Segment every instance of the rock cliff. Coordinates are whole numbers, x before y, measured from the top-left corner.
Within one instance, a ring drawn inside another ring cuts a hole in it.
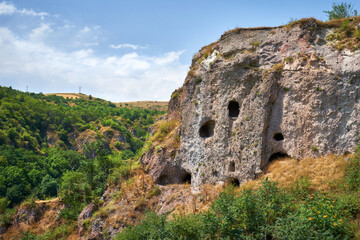
[[[197,191],[202,184],[207,183],[215,184],[230,181],[239,184],[261,175],[273,158],[284,155],[299,159],[326,155],[331,153],[342,154],[354,151],[359,134],[360,126],[360,58],[359,41],[350,35],[343,36],[344,22],[323,23],[313,19],[305,19],[290,25],[274,28],[236,29],[225,33],[220,40],[201,49],[193,58],[191,67],[182,88],[174,93],[170,102],[168,118],[181,120],[180,133],[180,146],[174,155],[171,150],[150,151],[142,157],[141,162],[149,166],[157,166],[156,171],[149,168],[155,182],[162,184],[190,181],[193,191]],[[345,28],[351,27],[351,31],[358,31],[359,19],[352,19]]]

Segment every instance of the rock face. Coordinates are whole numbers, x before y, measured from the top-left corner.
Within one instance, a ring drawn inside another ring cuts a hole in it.
[[[155,156],[157,163],[165,162],[153,176],[155,181],[178,182],[178,177],[167,173],[167,165],[176,166],[179,172],[185,172],[191,175],[191,183],[193,191],[197,191],[199,186],[205,183],[223,183],[230,180],[241,184],[262,174],[269,161],[280,154],[299,159],[324,155],[331,153],[342,154],[354,151],[360,130],[360,51],[335,50],[325,38],[335,30],[320,28],[316,20],[310,19],[291,28],[281,27],[277,28],[237,29],[226,33],[216,42],[202,49],[194,56],[191,68],[178,97],[171,100],[177,102],[176,108],[169,109],[169,117],[180,112],[181,118],[181,146],[174,158],[167,157],[162,160]],[[152,154],[141,161],[151,165]]]

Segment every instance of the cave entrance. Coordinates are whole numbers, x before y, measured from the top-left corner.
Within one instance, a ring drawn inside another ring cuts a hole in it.
[[[230,101],[228,106],[229,116],[231,118],[237,118],[239,114],[240,109],[239,111],[240,106],[239,108],[239,103],[235,101]]]
[[[192,184],[191,183],[191,174],[190,173],[186,173],[183,177],[182,179],[182,183]]]
[[[279,152],[272,154],[270,157],[268,163],[269,161],[269,163],[275,160],[279,160],[284,158],[288,158],[290,157],[286,154],[281,152]]]
[[[229,165],[229,172],[234,172],[235,170],[235,162],[231,161]]]
[[[204,138],[208,138],[212,136],[213,136],[214,132],[215,125],[215,121],[211,120],[210,120],[206,122],[200,127],[199,133],[200,137]]]
[[[281,141],[284,140],[284,137],[282,133],[275,133],[273,137],[273,139],[277,141]]]
[[[233,186],[236,187],[240,186],[240,183],[238,179],[233,177],[232,177],[228,179],[228,183]]]
[[[165,175],[161,175],[158,179],[156,183],[160,185],[166,185],[170,183],[170,180],[168,176],[164,174]]]
[[[290,158],[290,156],[285,153],[281,152],[277,152],[273,154],[272,154],[266,163],[261,165],[260,167],[263,172],[267,172],[267,171],[269,164],[275,160],[280,160],[286,158]]]

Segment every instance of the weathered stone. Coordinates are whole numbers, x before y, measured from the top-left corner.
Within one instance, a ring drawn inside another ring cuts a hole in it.
[[[142,162],[149,166],[150,172],[157,182],[163,172],[171,166],[181,171],[191,174],[191,185],[195,192],[202,183],[223,183],[234,178],[241,183],[253,179],[262,174],[272,156],[283,154],[299,159],[306,157],[314,157],[331,153],[340,154],[354,151],[359,134],[360,126],[360,50],[352,52],[346,50],[339,52],[326,43],[326,36],[334,30],[318,28],[316,21],[310,20],[290,29],[284,27],[278,28],[243,29],[227,33],[217,42],[201,50],[193,59],[191,69],[181,90],[181,97],[176,99],[176,105],[170,102],[169,106],[178,106],[169,108],[169,116],[174,116],[174,112],[181,113],[181,145],[174,159],[169,158],[169,153],[152,151],[143,156]],[[206,54],[211,60],[204,58],[205,50],[211,52]],[[173,183],[176,172],[171,170]],[[220,52],[214,59],[214,51]]]

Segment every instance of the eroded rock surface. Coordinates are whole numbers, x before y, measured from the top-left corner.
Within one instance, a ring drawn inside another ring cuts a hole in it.
[[[197,191],[200,185],[207,183],[223,183],[230,180],[242,183],[261,175],[270,160],[279,155],[286,155],[299,159],[306,157],[314,157],[331,153],[339,154],[353,152],[360,132],[360,51],[335,50],[325,38],[334,30],[320,28],[315,20],[311,19],[290,29],[285,27],[277,28],[241,29],[225,33],[218,42],[205,47],[194,56],[191,68],[178,97],[175,98],[177,108],[169,109],[169,116],[173,116],[175,112],[181,114],[181,145],[175,157],[171,159],[165,154],[149,153],[142,162],[148,165],[157,165],[156,174],[151,174],[157,182],[169,164],[191,174],[191,183],[193,191]]]

